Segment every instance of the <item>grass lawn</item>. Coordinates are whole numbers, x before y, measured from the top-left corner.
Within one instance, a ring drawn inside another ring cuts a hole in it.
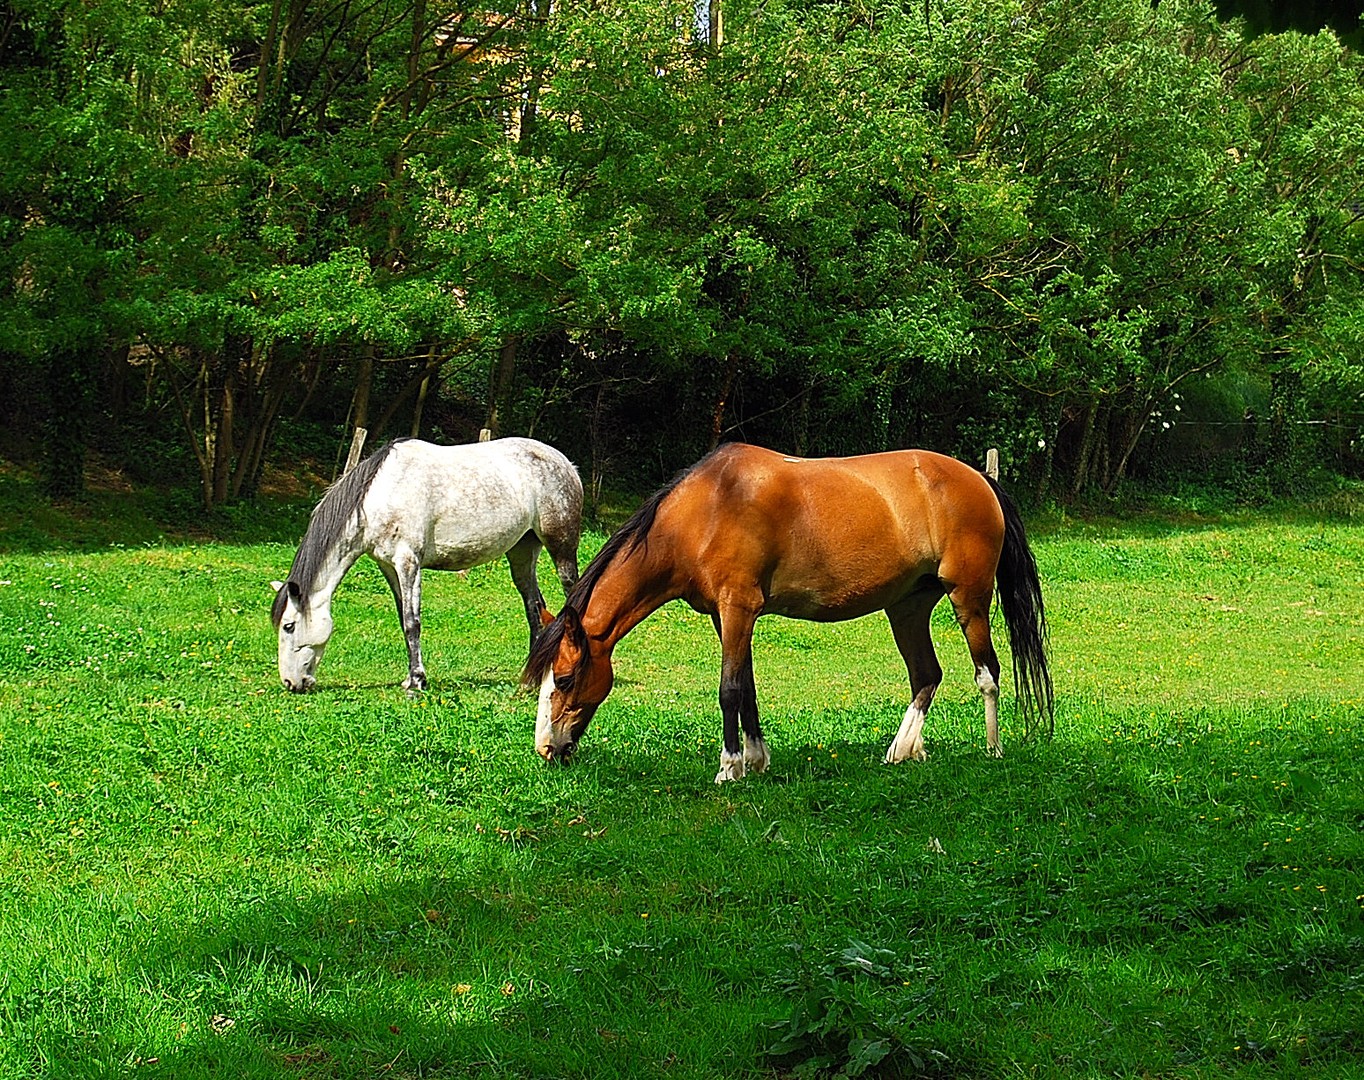
[[[907,703],[907,682],[883,616],[828,626],[765,619],[758,627],[755,670],[772,759],[771,772],[719,788],[718,648],[708,619],[672,604],[645,621],[616,651],[617,682],[570,767],[547,767],[533,754],[534,699],[515,690],[527,631],[504,564],[426,578],[424,651],[432,689],[409,698],[402,639],[382,575],[366,560],[346,579],[333,606],[337,629],[312,695],[290,696],[277,684],[268,582],[289,568],[290,543],[144,543],[82,551],[28,536],[0,560],[0,1077],[694,1077],[828,1074],[963,1077],[1364,1077],[1364,688],[1364,533],[1356,523],[1263,517],[1183,524],[1059,524],[1033,537],[1049,608],[1058,707],[1055,740],[1020,743],[1005,679],[1003,761],[985,756],[982,713],[964,645],[944,608],[934,622],[946,678],[925,728],[929,762],[886,768],[880,760]],[[546,560],[540,577],[553,607],[560,597]]]

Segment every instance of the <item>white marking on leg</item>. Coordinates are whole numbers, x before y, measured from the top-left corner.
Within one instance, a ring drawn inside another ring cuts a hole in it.
[[[742,779],[745,774],[744,752],[737,752],[732,754],[723,750],[720,756],[720,769],[715,778],[715,783],[720,784],[728,781]]]
[[[537,752],[541,752],[549,746],[552,731],[551,716],[552,712],[551,703],[551,697],[554,688],[552,668],[545,675],[539,693],[535,739]]]
[[[998,724],[998,709],[999,687],[988,668],[982,665],[977,671],[976,682],[982,693],[985,711],[987,742],[987,750],[993,757],[1003,757]]]
[[[751,738],[745,735],[743,757],[745,767],[747,772],[761,773],[767,770],[770,759],[769,751],[763,737]]]
[[[926,760],[927,756],[922,739],[922,730],[926,713],[913,703],[907,709],[898,732],[887,751],[885,758],[886,763],[897,764],[910,759],[921,761]]]

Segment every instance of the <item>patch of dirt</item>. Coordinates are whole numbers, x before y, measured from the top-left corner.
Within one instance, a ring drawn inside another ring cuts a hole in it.
[[[263,471],[260,489],[262,495],[283,499],[302,499],[310,496],[317,497],[330,483],[329,477],[319,469],[318,462],[299,461],[287,470],[267,464]]]

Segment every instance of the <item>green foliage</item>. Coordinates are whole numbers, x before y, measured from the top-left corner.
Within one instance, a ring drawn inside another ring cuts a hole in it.
[[[793,999],[790,1017],[769,1025],[773,1038],[762,1050],[767,1056],[782,1061],[795,1077],[858,1077],[897,1065],[896,1075],[914,1075],[925,1071],[926,1059],[903,1042],[901,1033],[924,1015],[928,994],[904,992],[912,984],[892,950],[873,948],[853,938],[842,950],[830,951],[822,962],[813,966],[795,951],[802,962],[793,974],[777,981],[778,990]]]
[[[1247,41],[1200,0],[956,1],[946,5],[727,4],[722,41],[696,41],[694,4],[652,3],[519,3],[500,13],[436,14],[424,0],[380,4],[129,2],[17,6],[6,34],[0,203],[0,384],[27,385],[19,368],[67,366],[66,356],[151,356],[140,411],[181,426],[208,504],[253,492],[282,414],[305,407],[339,435],[374,393],[372,427],[405,430],[421,386],[450,379],[458,392],[427,394],[429,425],[475,432],[498,406],[504,430],[535,431],[558,440],[599,479],[631,469],[656,482],[721,438],[743,437],[806,453],[861,452],[915,443],[977,459],[991,443],[1039,495],[1115,494],[1127,478],[1158,478],[1171,445],[1160,435],[1177,399],[1200,375],[1229,371],[1274,384],[1275,467],[1291,470],[1325,449],[1338,469],[1358,469],[1363,369],[1358,201],[1364,141],[1364,67],[1330,35],[1270,34]],[[78,367],[72,432],[125,423],[125,414],[96,416],[117,362]]]

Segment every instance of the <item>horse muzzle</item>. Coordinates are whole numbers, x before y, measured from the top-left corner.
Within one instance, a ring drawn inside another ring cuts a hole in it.
[[[576,740],[564,740],[557,743],[550,742],[537,745],[537,752],[548,764],[557,762],[566,764],[571,760],[577,745]]]
[[[283,686],[289,691],[295,693],[305,693],[310,691],[316,686],[316,678],[311,675],[302,675],[296,679],[288,678],[282,678]]]

